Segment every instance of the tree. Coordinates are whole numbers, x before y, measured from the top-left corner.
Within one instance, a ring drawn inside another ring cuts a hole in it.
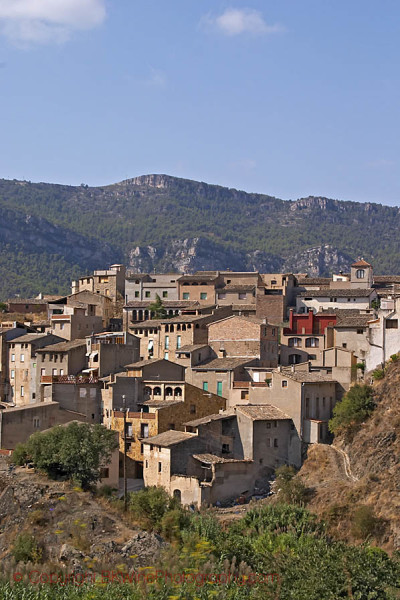
[[[276,485],[279,490],[279,498],[289,504],[303,504],[306,498],[307,489],[303,482],[298,478],[296,477],[296,472],[293,467],[284,465],[280,467],[276,470]]]
[[[7,310],[7,304],[3,303],[5,302],[0,302],[0,313],[5,313]]]
[[[112,452],[118,445],[115,432],[107,429],[101,425],[91,425],[83,423],[73,422],[66,426],[57,426],[46,432],[33,434],[29,439],[26,445],[26,455],[34,464],[37,468],[44,471],[52,478],[61,478],[73,480],[85,489],[100,479],[100,468],[110,461]],[[19,447],[17,455],[23,455],[23,449]]]
[[[329,430],[336,435],[351,428],[353,426],[363,422],[373,412],[375,405],[373,398],[373,391],[371,387],[367,385],[361,385],[357,384],[351,388],[339,403],[337,403],[333,410],[333,417],[329,422]]]
[[[154,302],[153,303],[149,305],[149,310],[152,315],[152,319],[163,319],[167,318],[167,312],[162,303],[161,297],[157,294],[156,293],[156,298]]]

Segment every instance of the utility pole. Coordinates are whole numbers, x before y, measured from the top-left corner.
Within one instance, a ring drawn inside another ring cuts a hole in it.
[[[127,415],[126,400],[126,396],[122,394],[123,410],[122,408],[124,417],[123,421],[124,431],[124,449],[123,466],[124,488],[124,511],[127,512],[127,453],[127,444],[126,437],[127,439],[126,423]]]

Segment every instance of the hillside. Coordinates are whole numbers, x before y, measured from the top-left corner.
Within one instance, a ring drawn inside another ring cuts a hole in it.
[[[400,225],[400,213],[398,208],[312,197],[291,201],[163,175],[147,175],[105,187],[67,186],[53,184],[0,180],[0,299],[15,295],[31,296],[41,291],[50,293],[67,292],[71,278],[115,262],[123,262],[135,270],[179,270],[190,272],[199,269],[218,269],[308,272],[313,275],[324,275],[333,270],[347,269],[355,256],[362,255],[374,264],[376,274],[389,273],[400,274],[400,250],[397,232]]]
[[[372,536],[375,544],[390,551],[400,548],[400,365],[396,363],[389,366],[384,380],[374,384],[374,399],[376,407],[371,417],[351,436],[342,435],[335,439],[334,446],[314,445],[310,448],[307,459],[300,472],[303,481],[312,492],[307,508],[321,516],[331,525],[333,533],[349,542],[357,542],[353,530],[355,511],[361,506],[369,506],[378,520],[378,526]]]

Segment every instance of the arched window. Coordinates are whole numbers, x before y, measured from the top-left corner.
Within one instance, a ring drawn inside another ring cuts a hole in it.
[[[311,348],[309,347],[315,348],[319,347],[319,339],[314,337],[310,337],[312,338],[307,338],[305,344],[306,347]]]
[[[161,388],[159,387],[155,387],[153,391],[154,396],[161,396]]]
[[[356,278],[361,279],[365,278],[365,270],[363,269],[358,269],[356,272]]]
[[[173,396],[173,391],[171,387],[167,387],[165,390],[165,395],[168,396]]]
[[[301,338],[293,337],[294,338],[289,338],[288,342],[288,346],[291,347],[301,347],[302,343]]]
[[[152,389],[148,386],[147,385],[144,389],[144,394],[146,397],[150,397],[151,395]]]
[[[182,397],[182,389],[180,387],[176,387],[174,391],[175,398],[176,397]]]
[[[181,490],[177,489],[176,488],[173,492],[173,497],[179,501],[180,503],[181,501]]]

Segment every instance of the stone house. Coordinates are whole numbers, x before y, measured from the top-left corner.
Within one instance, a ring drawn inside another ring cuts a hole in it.
[[[287,273],[276,274],[261,274],[261,284],[257,286],[256,297],[256,316],[259,318],[266,318],[271,322],[280,324],[286,319],[288,307],[295,303],[295,286],[296,280],[293,274]]]
[[[49,304],[49,311],[51,315],[62,314],[66,313],[65,306],[76,308],[85,308],[85,316],[94,316],[101,317],[103,326],[103,328],[107,328],[109,326],[110,320],[114,315],[115,308],[111,298],[99,293],[97,294],[87,290],[83,290],[78,292],[51,302]]]
[[[177,281],[181,274],[177,273],[155,274],[129,273],[126,275],[125,288],[125,302],[126,304],[132,301],[142,301],[146,300],[150,302],[155,301],[157,294],[162,301],[174,301],[178,300],[178,286]]]
[[[181,381],[166,381],[142,380],[141,384],[144,399],[138,403],[138,412],[127,412],[126,421],[127,454],[130,460],[130,472],[140,479],[143,475],[143,445],[146,438],[157,435],[170,429],[179,430],[184,430],[184,423],[193,417],[201,417],[225,408],[225,400],[213,394],[206,394],[200,389]],[[120,447],[122,453],[124,449],[124,432],[123,428],[124,420],[123,412],[114,409],[111,420],[111,428],[120,432]]]
[[[88,359],[88,366],[83,372],[97,378],[102,378],[112,373],[118,373],[124,370],[124,366],[135,362],[139,359],[139,339],[130,333],[124,332],[103,332],[103,333],[91,335],[86,338],[86,352]]]
[[[9,391],[9,372],[8,368],[9,356],[9,342],[27,333],[27,329],[21,325],[14,322],[9,324],[11,326],[4,326],[5,322],[0,324],[0,402],[6,401]]]
[[[8,313],[25,314],[45,314],[47,317],[48,305],[48,301],[42,298],[24,299],[14,298],[7,301]]]
[[[280,341],[280,364],[285,365],[297,364],[311,361],[312,365],[322,365],[323,350],[334,345],[334,326],[336,323],[337,315],[334,311],[329,312],[315,313],[311,310],[305,313],[296,314],[292,308],[289,313],[289,326],[283,328]]]
[[[193,275],[183,275],[177,279],[178,287],[178,296],[180,300],[187,300],[200,302],[202,304],[217,304],[216,289],[222,282],[218,271],[210,272],[203,272],[198,272]]]
[[[370,371],[383,365],[391,356],[400,352],[400,335],[399,331],[400,307],[400,298],[392,296],[384,300],[382,299],[380,308],[377,312],[376,318],[371,319],[367,324],[367,331],[366,335],[369,345],[368,349],[363,356],[366,366],[366,371]]]
[[[10,383],[7,401],[17,406],[22,406],[32,403],[36,403],[40,397],[40,381],[38,378],[38,371],[37,364],[38,360],[37,351],[40,349],[50,345],[66,341],[60,337],[53,334],[36,334],[31,333],[19,337],[7,342],[9,347],[8,374],[8,378]]]
[[[94,271],[93,275],[81,277],[78,281],[72,281],[72,294],[83,291],[88,291],[97,294],[103,295],[112,299],[113,303],[115,304],[120,300],[124,301],[125,295],[125,279],[126,267],[120,264],[114,264],[107,270],[100,270]]]
[[[150,438],[144,443],[144,482],[146,486],[156,485],[164,487],[169,494],[179,498],[184,505],[195,505],[200,508],[203,504],[213,504],[234,499],[241,495],[248,496],[267,486],[267,481],[277,466],[291,463],[291,448],[295,448],[298,444],[291,419],[274,406],[241,406],[231,410],[190,421],[186,425],[186,432],[169,431]]]
[[[309,311],[310,309],[316,312],[338,309],[352,309],[365,310],[371,308],[372,302],[377,299],[377,294],[375,289],[369,288],[352,288],[330,289],[301,292],[297,297],[296,310],[300,313]]]
[[[59,335],[68,340],[82,339],[91,334],[101,332],[103,328],[103,321],[101,316],[90,315],[86,315],[86,311],[84,307],[79,308],[65,305],[63,314],[54,314],[51,316],[50,323],[51,330],[55,335]]]
[[[149,320],[154,316],[150,309],[150,305],[154,302],[147,300],[134,300],[126,303],[123,308],[123,329],[126,330],[138,323]],[[193,312],[190,311],[192,315],[200,314],[199,310],[201,306],[198,302],[185,301],[179,300],[163,300],[162,303],[165,310],[169,318],[181,314],[183,310],[193,308]]]

